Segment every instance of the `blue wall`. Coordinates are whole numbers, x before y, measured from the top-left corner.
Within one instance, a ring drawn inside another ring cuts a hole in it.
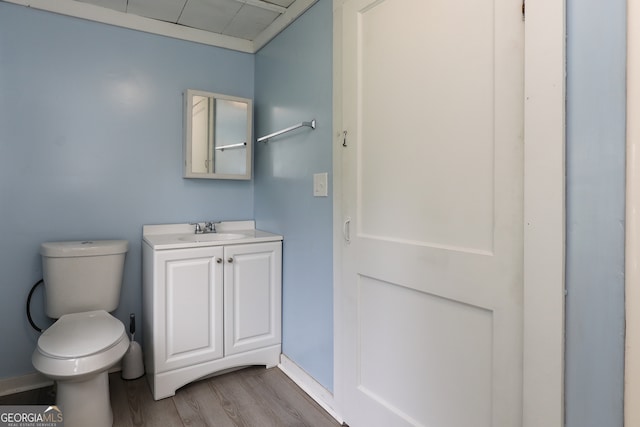
[[[566,311],[566,427],[623,427],[624,337],[624,226],[625,132],[626,2],[622,0],[567,0],[567,7],[567,233],[566,284],[568,289]]]
[[[141,313],[141,228],[143,224],[181,222],[210,219],[244,219],[253,217],[253,182],[186,180],[182,178],[182,93],[187,87],[254,98],[254,56],[71,18],[0,2],[0,378],[16,376],[32,372],[31,357],[38,335],[28,326],[24,306],[29,289],[41,276],[39,245],[42,241],[115,238],[129,240],[130,249],[126,262],[123,294],[116,315],[126,322],[129,312]],[[37,322],[46,326],[42,303],[42,293],[35,295],[33,311]]]
[[[283,352],[330,391],[333,387],[332,197],[330,189],[328,197],[313,197],[313,173],[329,172],[331,190],[332,162],[332,1],[321,0],[256,55],[256,102],[255,127],[258,137],[300,122],[317,119],[317,130],[305,128],[273,140],[266,144],[259,143],[255,150],[255,217],[259,228],[284,234],[283,256]]]

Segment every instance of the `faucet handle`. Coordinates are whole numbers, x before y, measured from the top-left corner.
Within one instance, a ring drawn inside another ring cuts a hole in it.
[[[208,221],[209,222],[205,222],[205,231],[203,232],[211,233],[215,233],[217,232],[216,228],[216,224],[220,224],[220,222]]]
[[[202,227],[201,227],[200,223],[196,222],[194,223],[188,223],[191,225],[195,225],[195,228],[194,232],[195,234],[199,234],[203,233]]]

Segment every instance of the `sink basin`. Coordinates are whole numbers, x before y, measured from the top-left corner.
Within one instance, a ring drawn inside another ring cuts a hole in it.
[[[179,238],[179,240],[189,242],[202,242],[221,241],[239,239],[247,237],[243,234],[235,233],[210,233],[206,234],[193,234],[184,236]]]

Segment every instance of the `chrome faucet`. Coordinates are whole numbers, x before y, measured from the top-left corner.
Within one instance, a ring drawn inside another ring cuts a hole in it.
[[[199,223],[198,222],[190,223],[189,224],[195,226],[194,233],[197,234],[215,233],[217,232],[216,228],[216,224],[220,224],[220,222],[206,221],[208,222],[204,222],[204,227]]]
[[[203,233],[215,233],[217,232],[216,228],[216,224],[217,224],[221,223],[219,222],[207,221],[209,222],[205,222],[205,227]]]

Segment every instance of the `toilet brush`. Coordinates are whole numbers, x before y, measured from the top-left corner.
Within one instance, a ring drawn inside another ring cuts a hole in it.
[[[142,350],[140,344],[134,340],[135,332],[135,313],[130,313],[130,329],[131,339],[129,347],[122,360],[122,371],[121,375],[123,379],[128,380],[140,378],[144,375],[144,368]]]

